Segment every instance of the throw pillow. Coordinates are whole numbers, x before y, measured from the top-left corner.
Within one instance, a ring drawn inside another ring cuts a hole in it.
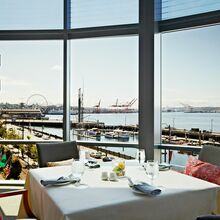
[[[220,185],[220,166],[218,166],[199,160],[191,155],[188,159],[185,169],[184,173],[188,175],[202,179],[216,184]]]

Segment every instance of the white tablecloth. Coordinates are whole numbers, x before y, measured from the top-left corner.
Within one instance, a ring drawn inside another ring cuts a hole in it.
[[[117,182],[101,181],[101,171],[112,171],[112,166],[102,166],[98,169],[94,169],[86,170],[81,181],[83,183],[88,184],[88,188],[80,189],[72,185],[49,187],[43,187],[40,183],[41,179],[49,179],[67,175],[72,171],[68,165],[64,167],[44,168],[30,170],[27,180],[27,187],[29,191],[32,208],[35,215],[41,220],[124,220],[195,220],[196,216],[210,213],[216,210],[217,202],[217,193],[220,188],[216,185],[173,171],[164,171],[160,172],[155,184],[162,187],[162,192],[159,196],[153,197],[149,197],[135,194],[129,187],[127,179],[121,179]],[[149,181],[142,167],[138,166],[126,166],[126,175],[131,177],[134,180]]]

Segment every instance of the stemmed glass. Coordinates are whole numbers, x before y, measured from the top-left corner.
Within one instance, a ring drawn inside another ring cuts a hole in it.
[[[149,177],[151,181],[151,185],[155,185],[154,184],[155,177],[156,179],[159,173],[159,168],[158,161],[148,160],[146,164],[145,165],[146,172],[148,177]]]
[[[72,177],[77,179],[78,177],[79,181],[75,184],[75,186],[79,186],[81,185],[80,182],[82,175],[84,174],[85,168],[84,162],[79,160],[74,160],[72,164]]]

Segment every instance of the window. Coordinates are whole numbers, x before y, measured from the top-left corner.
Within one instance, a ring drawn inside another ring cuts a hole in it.
[[[162,139],[164,143],[196,145],[211,143],[217,144],[220,140],[218,134],[220,130],[219,123],[220,110],[219,87],[219,62],[220,56],[219,54],[220,44],[218,40],[220,33],[220,26],[215,26],[183,31],[168,33],[162,35],[162,104],[163,108],[162,117],[162,124],[163,132]]]
[[[62,41],[0,41],[0,48],[1,61],[0,72],[0,95],[1,99],[0,103],[1,107],[1,118],[10,135],[12,132],[16,135],[2,137],[6,139],[50,139],[54,139],[53,134],[57,134],[62,140],[62,114],[60,117],[60,122],[56,121],[54,128],[49,124],[47,119],[50,118],[54,119],[54,117],[47,114],[54,110],[58,106],[62,106],[63,101],[62,94]],[[59,126],[60,132],[56,131]],[[52,132],[53,128],[56,132]]]
[[[82,130],[77,129],[73,129],[74,139],[79,138],[88,140],[92,140],[96,139],[100,141],[115,141],[138,142],[137,134],[138,114],[137,112],[138,102],[138,39],[135,35],[135,37],[121,37],[99,38],[76,40],[71,40],[71,53],[72,85],[71,89],[72,120],[79,121],[78,109],[79,105],[79,97],[81,104],[81,116],[80,121],[84,123],[77,125],[82,127],[83,125],[86,130],[82,134]],[[117,131],[118,129],[129,131],[127,138],[121,138],[117,137]],[[102,136],[95,136],[95,128],[99,128]],[[134,152],[131,153],[134,157]],[[110,135],[115,135],[114,137]]]
[[[63,28],[63,1],[57,0],[12,0],[9,1],[5,0],[0,0],[0,30],[22,30],[45,29],[59,29]]]
[[[125,24],[138,23],[138,0],[96,0],[92,1],[88,0],[80,1],[82,0],[71,0],[71,10],[72,8],[71,16],[72,28],[76,28],[93,27],[101,26],[116,25]]]
[[[161,0],[162,2],[157,4],[157,10],[161,10],[161,19],[164,20],[173,18],[177,18],[186,16],[198,14],[208,12],[219,10],[220,10],[220,2],[217,0],[208,0],[210,1],[204,0],[198,0],[200,1],[194,0]],[[160,8],[160,4],[162,4],[162,9]]]

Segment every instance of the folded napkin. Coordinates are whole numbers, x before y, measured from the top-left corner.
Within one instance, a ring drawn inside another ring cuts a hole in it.
[[[148,184],[144,182],[140,182],[136,183],[132,185],[129,186],[133,189],[134,192],[147,195],[150,196],[155,196],[161,193],[161,189],[157,188],[154,186]]]
[[[80,179],[78,178],[67,178],[61,177],[57,179],[56,179],[40,180],[42,181],[40,181],[43,186],[54,186],[52,185],[56,186],[63,185],[71,183],[76,183],[80,181]]]

